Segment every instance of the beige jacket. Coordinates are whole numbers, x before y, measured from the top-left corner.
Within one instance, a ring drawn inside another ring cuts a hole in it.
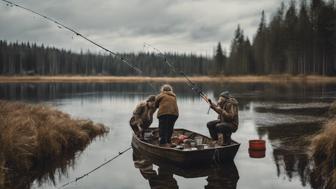
[[[173,92],[169,91],[163,91],[165,92],[161,92],[156,98],[155,107],[158,108],[159,108],[157,115],[157,117],[159,117],[163,115],[174,115],[179,116],[179,112],[176,99],[176,95]]]

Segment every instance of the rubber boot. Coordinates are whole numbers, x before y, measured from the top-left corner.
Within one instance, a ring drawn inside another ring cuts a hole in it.
[[[231,133],[229,133],[225,134],[224,146],[225,145],[230,145],[231,143]]]

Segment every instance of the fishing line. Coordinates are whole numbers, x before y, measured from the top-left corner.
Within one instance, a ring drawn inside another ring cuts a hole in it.
[[[71,184],[76,182],[81,179],[85,177],[102,167],[114,160],[129,150],[133,148],[132,147],[128,147],[128,148],[118,153],[117,155],[106,161],[97,167],[86,173],[81,176],[78,177],[74,179],[73,180],[66,183],[59,187],[58,189],[64,188]]]
[[[112,51],[104,47],[96,42],[92,40],[80,33],[70,27],[65,25],[58,21],[50,17],[44,15],[33,10],[20,5],[7,0],[0,0],[4,2],[5,2],[7,6],[14,7],[14,6],[27,11],[31,13],[39,16],[57,25],[58,28],[61,29],[63,28],[75,34],[75,36],[78,36],[89,42],[94,45],[98,47],[111,54],[119,60],[127,65],[135,71],[140,75],[143,75],[143,71],[139,68],[131,64],[127,59]],[[152,83],[147,82],[151,87],[154,91],[156,91],[155,87],[151,84]]]
[[[57,25],[58,28],[61,29],[63,28],[75,34],[72,38],[73,40],[74,36],[78,36],[98,47],[111,54],[118,59],[130,67],[141,75],[143,74],[143,71],[135,66],[129,63],[126,58],[122,57],[118,54],[106,48],[73,29],[63,24],[52,18],[39,13],[31,9],[24,7],[20,5],[7,0],[1,0],[1,1],[5,2],[7,6],[14,7],[14,6],[32,13],[41,17]],[[88,172],[81,176],[67,183],[63,184],[60,188],[63,188],[71,184],[76,182],[81,179],[85,177],[102,167],[114,160],[132,148],[133,147],[128,147],[128,148],[118,153],[117,155],[106,161],[97,167]],[[151,83],[147,82],[154,91],[155,91],[155,88]]]
[[[210,102],[206,93],[201,90],[195,83],[191,81],[187,75],[182,71],[178,72],[174,66],[170,63],[164,53],[157,48],[148,43],[144,42],[144,46],[147,46],[153,49],[158,52],[158,55],[162,57],[164,60],[164,61],[175,74],[183,76],[186,80],[186,84],[196,93],[209,104],[210,104]]]

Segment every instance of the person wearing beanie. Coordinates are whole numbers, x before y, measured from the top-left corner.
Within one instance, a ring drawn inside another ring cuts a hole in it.
[[[220,94],[219,99],[217,104],[215,104],[210,100],[209,99],[210,104],[210,108],[214,110],[218,115],[218,119],[208,122],[207,125],[211,138],[218,144],[223,145],[227,145],[231,144],[231,135],[232,133],[237,131],[239,122],[238,117],[238,101],[233,97],[232,97],[228,91],[225,91]]]
[[[169,147],[171,142],[171,137],[173,133],[175,123],[179,115],[179,112],[177,104],[176,96],[171,86],[167,84],[166,84],[161,87],[160,93],[156,98],[155,107],[158,108],[157,118],[159,119],[159,127],[160,145],[162,146]]]

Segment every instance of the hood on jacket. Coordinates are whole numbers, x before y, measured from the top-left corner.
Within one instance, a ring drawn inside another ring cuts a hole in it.
[[[227,100],[227,103],[232,103],[230,104],[238,105],[238,102],[235,98],[231,97]]]
[[[165,94],[176,97],[176,95],[171,91],[164,91],[160,93]]]

